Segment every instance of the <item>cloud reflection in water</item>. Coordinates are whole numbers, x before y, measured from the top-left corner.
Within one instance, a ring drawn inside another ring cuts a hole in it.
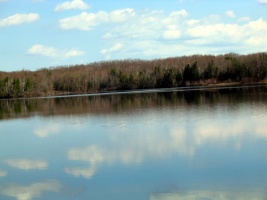
[[[151,195],[150,200],[198,200],[202,199],[209,200],[256,200],[265,200],[266,196],[262,193],[257,193],[249,192],[251,193],[245,192],[235,192],[215,191],[208,191],[202,190],[204,191],[191,191],[187,193],[173,193],[157,194]]]
[[[171,128],[165,132],[161,132],[154,134],[150,132],[153,130],[139,129],[137,128],[136,133],[132,134],[119,133],[114,131],[107,134],[111,145],[107,147],[101,144],[69,149],[67,155],[69,160],[74,161],[79,161],[88,163],[89,168],[76,168],[66,167],[65,172],[76,177],[92,178],[101,164],[108,163],[119,163],[127,165],[135,164],[139,164],[148,159],[163,158],[179,155],[179,156],[192,157],[196,154],[197,150],[209,143],[217,146],[217,147],[231,144],[234,150],[240,150],[245,138],[255,137],[259,139],[263,138],[267,139],[267,129],[264,129],[266,123],[264,119],[249,119],[249,122],[243,119],[231,120],[224,121],[209,121],[205,120],[196,122],[193,127],[188,128],[186,123],[177,125],[173,124],[170,125]]]
[[[8,160],[4,160],[4,163],[9,166],[23,170],[43,170],[48,168],[48,163],[46,161],[42,160],[36,160],[18,159],[6,159]]]
[[[34,183],[30,185],[26,186],[16,185],[12,185],[6,186],[0,189],[0,193],[5,196],[17,198],[15,199],[19,200],[31,200],[37,197],[41,197],[43,193],[48,192],[59,192],[62,187],[60,183],[56,181],[47,181],[45,182],[40,182]]]
[[[69,174],[75,177],[80,177],[80,176],[85,178],[88,179],[89,179],[94,175],[96,171],[96,167],[94,166],[89,167],[91,168],[66,168],[64,169],[65,173]]]
[[[3,177],[7,175],[7,172],[3,170],[0,170],[0,177]]]
[[[34,134],[39,137],[42,138],[48,137],[49,136],[60,133],[60,126],[56,124],[51,124],[53,125],[45,126],[41,127],[35,130],[34,129]]]

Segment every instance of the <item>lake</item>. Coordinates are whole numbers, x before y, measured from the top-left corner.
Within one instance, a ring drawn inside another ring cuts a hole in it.
[[[0,199],[9,200],[52,200],[155,200],[228,199],[240,200],[253,199],[267,199],[267,86],[262,86],[237,88],[196,90],[183,91],[169,90],[127,93],[47,98],[0,100]]]

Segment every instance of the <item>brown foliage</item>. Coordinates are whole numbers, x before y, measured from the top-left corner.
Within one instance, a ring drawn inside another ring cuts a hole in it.
[[[115,90],[124,90],[148,88],[173,87],[177,87],[183,85],[204,85],[225,82],[231,82],[233,81],[242,83],[259,81],[265,79],[267,71],[267,53],[261,53],[245,55],[240,55],[231,53],[229,54],[215,56],[211,55],[198,55],[150,60],[120,60],[92,63],[83,65],[67,66],[63,66],[33,71],[4,72],[0,72],[0,98],[47,96],[61,94],[81,94]]]

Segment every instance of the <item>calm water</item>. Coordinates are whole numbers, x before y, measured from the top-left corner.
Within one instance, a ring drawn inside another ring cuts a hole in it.
[[[86,96],[62,98],[52,98],[0,101],[0,199],[35,200],[78,200],[151,200],[224,199],[267,199],[267,87],[255,87],[252,88],[181,92],[181,91],[143,93],[131,94],[113,94],[101,96]]]

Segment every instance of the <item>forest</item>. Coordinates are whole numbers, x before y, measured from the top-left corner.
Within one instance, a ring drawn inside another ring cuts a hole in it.
[[[221,55],[197,55],[148,60],[129,59],[125,60],[106,61],[70,66],[61,66],[45,68],[34,71],[22,70],[23,71],[8,72],[0,71],[0,98],[10,98],[33,97],[76,94],[84,94],[111,91],[141,89],[164,88],[195,86],[201,86],[227,84],[233,83],[243,85],[264,82],[267,77],[267,53],[258,53],[243,55],[232,53]]]

